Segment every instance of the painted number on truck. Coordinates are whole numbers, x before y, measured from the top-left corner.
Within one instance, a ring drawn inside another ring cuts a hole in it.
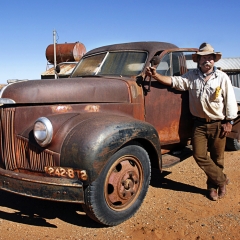
[[[71,168],[55,167],[45,167],[45,171],[48,175],[58,177],[73,178],[75,177],[74,170]]]

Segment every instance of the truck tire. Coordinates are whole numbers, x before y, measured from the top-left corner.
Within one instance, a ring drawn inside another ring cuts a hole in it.
[[[239,140],[231,138],[228,138],[227,136],[226,141],[226,146],[227,150],[233,151],[237,151],[240,150],[240,144]]]
[[[127,145],[114,154],[107,163],[98,178],[87,187],[84,192],[85,194],[85,203],[83,208],[87,215],[94,220],[102,224],[109,226],[113,226],[119,224],[128,219],[138,210],[146,195],[149,185],[151,173],[150,161],[147,152],[141,147],[137,145]]]

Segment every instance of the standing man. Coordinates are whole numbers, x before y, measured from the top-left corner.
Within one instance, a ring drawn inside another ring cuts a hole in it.
[[[164,76],[156,72],[156,68],[152,67],[147,67],[146,72],[146,76],[151,76],[156,80],[163,84],[171,86],[176,89],[182,91],[189,90],[189,100],[190,110],[194,118],[194,122],[192,142],[193,150],[193,156],[196,162],[205,173],[207,177],[208,198],[215,201],[223,197],[226,193],[226,186],[229,181],[225,174],[223,173],[224,165],[224,153],[226,140],[226,136],[231,132],[233,121],[237,116],[238,109],[232,85],[228,76],[223,72],[214,68],[214,62],[217,62],[221,57],[221,53],[215,52],[212,46],[207,43],[202,43],[199,48],[198,52],[192,55],[193,61],[198,63],[198,68],[188,72],[181,76],[176,76],[172,77],[168,76]],[[210,152],[210,156],[208,155],[208,151]]]

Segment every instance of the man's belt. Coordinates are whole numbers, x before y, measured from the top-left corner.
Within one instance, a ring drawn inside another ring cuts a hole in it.
[[[221,121],[222,120],[214,120],[207,118],[194,117],[195,120],[205,123],[213,123]]]

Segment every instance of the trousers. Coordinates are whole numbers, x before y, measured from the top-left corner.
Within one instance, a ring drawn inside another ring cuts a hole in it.
[[[223,172],[224,168],[224,154],[226,141],[226,137],[220,137],[221,131],[221,121],[210,123],[204,123],[195,119],[193,129],[192,143],[193,151],[193,156],[196,162],[200,168],[204,171],[207,176],[207,189],[213,188],[217,188],[222,185],[223,185],[226,180],[226,176]]]

